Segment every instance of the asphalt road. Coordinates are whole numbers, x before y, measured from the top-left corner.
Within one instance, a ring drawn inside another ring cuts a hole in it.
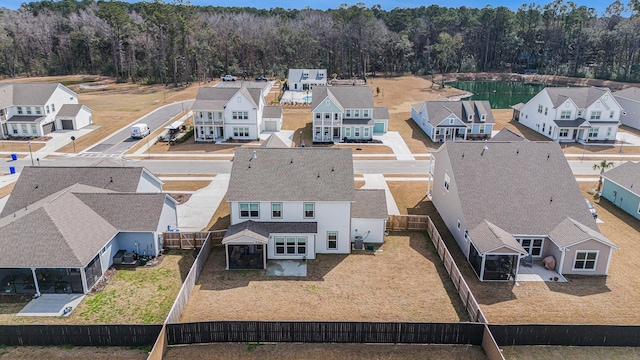
[[[111,159],[125,166],[142,166],[154,173],[165,174],[230,174],[232,162],[228,160],[129,160],[115,157]],[[385,160],[354,160],[354,173],[359,174],[426,174],[429,164],[428,160],[405,161]],[[41,166],[90,166],[104,159],[103,157],[71,157],[67,158],[40,159]],[[568,162],[575,175],[588,175],[599,176],[599,171],[592,168],[597,161],[591,160],[572,160]],[[23,166],[31,166],[29,158],[24,158],[17,161],[9,161],[6,166],[15,166],[19,173]]]
[[[141,139],[132,139],[130,136],[130,125],[126,127],[99,143],[95,145],[85,152],[89,153],[118,154],[122,154],[137,143]],[[182,111],[192,106],[194,99],[170,104],[162,107],[136,120],[134,123],[146,123],[152,132],[162,126]]]

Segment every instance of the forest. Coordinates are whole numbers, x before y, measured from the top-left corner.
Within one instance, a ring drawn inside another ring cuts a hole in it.
[[[193,6],[186,0],[138,2],[79,0],[42,1],[23,4],[19,10],[0,9],[0,77],[93,74],[114,76],[118,81],[177,86],[192,82],[206,81],[227,73],[248,78],[257,76],[284,77],[288,68],[326,68],[333,77],[365,77],[374,74],[393,76],[407,73],[419,75],[456,72],[512,72],[560,75],[640,82],[640,0],[632,0],[627,5],[618,0],[609,5],[603,14],[597,14],[594,9],[559,0],[544,5],[524,4],[515,12],[506,7],[450,8],[435,5],[384,10],[377,4],[368,9],[363,3],[326,10],[273,8],[267,9],[203,6]]]

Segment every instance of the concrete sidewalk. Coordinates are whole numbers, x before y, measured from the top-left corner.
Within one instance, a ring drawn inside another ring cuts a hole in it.
[[[198,190],[194,192],[186,203],[177,206],[178,222],[178,227],[180,231],[201,231],[206,227],[226,194],[229,182],[230,174],[218,174],[207,187]]]
[[[361,189],[381,189],[385,190],[386,199],[388,214],[391,215],[400,215],[399,209],[387,184],[385,180],[384,175],[380,174],[363,174],[365,180],[365,184]]]
[[[374,135],[373,139],[381,140],[384,145],[391,147],[395,155],[397,160],[415,160],[415,158],[408,147],[403,139],[398,132],[391,131],[381,135]]]

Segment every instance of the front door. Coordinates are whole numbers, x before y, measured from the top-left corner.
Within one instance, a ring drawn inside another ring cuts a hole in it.
[[[575,140],[576,140],[577,134],[577,130],[575,129],[573,129],[572,139]]]
[[[333,130],[333,137],[335,138],[339,138],[340,136],[340,129],[339,127],[335,127]]]

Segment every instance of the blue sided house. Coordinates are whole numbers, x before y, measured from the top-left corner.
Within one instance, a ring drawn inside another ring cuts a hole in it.
[[[601,196],[631,215],[640,220],[640,163],[635,163],[629,161],[617,166],[612,169],[607,171],[601,175],[603,179],[603,185],[601,191]]]

